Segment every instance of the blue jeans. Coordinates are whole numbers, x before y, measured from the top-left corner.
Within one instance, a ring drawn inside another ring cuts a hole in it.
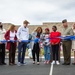
[[[20,42],[18,46],[18,62],[23,63],[24,63],[25,53],[26,51],[27,43],[23,42]]]
[[[44,54],[45,60],[50,60],[50,46],[44,46]]]

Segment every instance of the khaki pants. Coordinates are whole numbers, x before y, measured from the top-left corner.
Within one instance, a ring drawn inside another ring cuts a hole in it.
[[[67,40],[62,42],[63,44],[63,51],[64,59],[64,63],[70,63],[71,61],[71,49],[72,41],[71,40]]]

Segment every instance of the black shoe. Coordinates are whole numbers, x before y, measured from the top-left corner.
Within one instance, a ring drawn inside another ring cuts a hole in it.
[[[8,64],[11,66],[13,66],[13,64],[11,63]]]
[[[66,63],[62,63],[62,65],[66,65]]]
[[[8,65],[6,63],[2,63],[4,65]]]
[[[1,62],[0,65],[3,65]]]
[[[70,65],[70,63],[66,63],[66,65]]]
[[[15,65],[17,64],[13,63],[11,64]]]
[[[72,65],[75,65],[75,63],[72,63]]]

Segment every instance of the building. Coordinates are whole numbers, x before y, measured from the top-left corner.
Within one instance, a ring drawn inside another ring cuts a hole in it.
[[[58,29],[58,31],[62,32],[61,31],[62,27],[62,23],[60,22],[46,22],[41,25],[29,25],[28,27],[29,29],[29,33],[31,33],[36,30],[36,28],[40,26],[41,28],[42,26],[43,32],[45,28],[49,28],[51,32],[52,30],[52,26],[56,25]],[[14,24],[8,23],[3,23],[4,28],[7,30],[8,30],[9,26]],[[68,24],[71,28],[74,23],[75,22],[73,22],[68,22]],[[15,25],[17,26],[17,30],[20,25]]]

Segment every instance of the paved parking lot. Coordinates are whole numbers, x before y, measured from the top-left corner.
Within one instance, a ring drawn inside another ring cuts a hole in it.
[[[17,65],[13,66],[9,66],[8,64],[4,66],[1,66],[0,64],[0,75],[49,75],[49,73],[51,69],[51,65],[50,64],[48,65],[44,65],[43,61],[39,64],[41,65],[38,65],[34,64],[36,65],[32,64],[32,60],[30,59],[26,59],[27,65],[18,67]],[[53,65],[53,68],[52,75],[75,75],[75,66],[71,65],[73,64],[66,66],[64,66],[60,64],[59,66],[55,65]],[[8,63],[8,59],[6,59],[7,64]],[[63,61],[63,59],[61,59],[61,64]],[[17,64],[17,61],[16,62]]]

